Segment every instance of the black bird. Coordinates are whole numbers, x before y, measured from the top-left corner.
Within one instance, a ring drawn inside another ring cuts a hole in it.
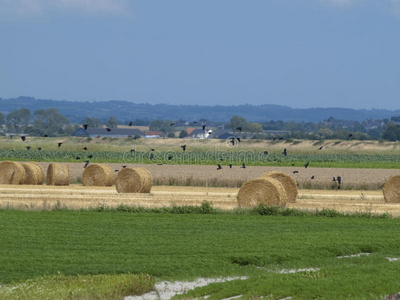
[[[235,138],[231,138],[230,143],[232,143],[232,145],[235,145]]]
[[[241,142],[240,138],[237,138],[237,141],[240,142]]]
[[[314,179],[314,175],[310,178],[313,179]]]
[[[353,134],[349,134],[348,136],[349,138],[353,136]]]
[[[305,164],[305,168],[307,168],[309,166],[309,162],[308,162]]]
[[[285,147],[282,153],[284,156],[287,156],[287,151]]]
[[[171,160],[173,157],[174,156],[168,156],[168,160]]]
[[[151,148],[151,151],[155,151],[155,149]]]
[[[293,166],[296,164],[291,164]]]
[[[280,137],[279,140],[283,140],[283,137]]]
[[[90,160],[93,156],[94,155],[89,155],[88,157]]]
[[[240,127],[238,127],[235,129],[241,132],[242,130],[242,128]]]
[[[128,166],[124,165],[123,164],[122,168],[126,168]]]
[[[232,164],[229,164],[229,167],[232,168]]]
[[[222,169],[221,165],[219,163],[217,169],[217,170]]]
[[[218,159],[221,161],[224,161],[224,159],[222,158]]]
[[[336,179],[337,178],[333,177],[332,181],[336,181]]]
[[[76,157],[76,160],[80,160],[81,158],[80,157]]]
[[[184,151],[185,151],[187,146],[186,145],[182,145],[181,147],[183,150]]]
[[[59,144],[58,142],[58,148],[59,146],[60,148],[63,143],[61,141]]]
[[[341,176],[338,176],[337,179],[338,184],[340,185],[341,183]]]
[[[322,150],[323,146],[322,146],[318,149],[321,150]]]
[[[264,151],[264,155],[268,155],[270,153],[268,151]]]
[[[43,137],[48,137],[48,135],[44,135]]]
[[[202,125],[202,130],[205,130],[205,127],[208,125]]]
[[[136,149],[131,149],[130,151],[131,153],[136,151],[134,150]]]
[[[106,129],[108,133],[109,131],[110,133],[111,129],[107,127]]]
[[[26,147],[28,151],[29,151],[31,147],[29,146]]]
[[[88,125],[88,124],[84,124],[82,125],[85,131],[86,129],[87,131]]]
[[[241,168],[246,168],[245,163],[243,163]]]
[[[84,147],[83,150],[87,151],[88,150],[87,147]]]
[[[150,157],[151,160],[154,159],[154,154],[152,153],[151,152]]]
[[[41,147],[38,147],[37,150],[40,151],[41,149]]]
[[[293,175],[294,174],[298,173],[298,171],[293,171]]]
[[[170,127],[171,126],[175,125],[175,123],[170,123]]]
[[[191,122],[194,124],[195,124],[198,122],[196,121]]]
[[[273,140],[274,142],[276,139],[276,137],[274,137]]]
[[[131,121],[128,126],[132,126],[133,124],[133,122]]]
[[[84,167],[85,168],[89,165],[89,161],[86,161]]]
[[[115,172],[118,172],[120,170],[115,170]]]
[[[25,141],[26,139],[26,137],[24,136],[22,136],[20,137],[22,141]]]

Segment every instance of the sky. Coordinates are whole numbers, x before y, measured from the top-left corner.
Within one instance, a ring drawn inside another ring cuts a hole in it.
[[[0,0],[0,98],[27,96],[43,99],[78,101],[95,101],[120,100],[142,103],[194,104],[203,105],[279,104],[295,108],[334,107],[365,109],[400,109],[400,0],[192,0]]]

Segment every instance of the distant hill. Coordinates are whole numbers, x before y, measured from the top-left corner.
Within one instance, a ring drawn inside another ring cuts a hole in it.
[[[213,106],[156,104],[138,103],[125,101],[77,102],[61,100],[52,100],[36,99],[32,97],[17,97],[19,98],[4,99],[0,98],[0,112],[7,114],[12,111],[19,108],[24,107],[33,112],[40,109],[56,108],[74,123],[78,123],[87,117],[97,118],[105,122],[110,116],[114,116],[121,122],[138,119],[151,121],[157,119],[186,120],[190,121],[202,119],[225,122],[230,120],[232,116],[236,115],[244,117],[247,121],[262,122],[273,120],[304,122],[317,122],[333,117],[340,120],[347,120],[362,121],[368,119],[389,119],[393,116],[400,116],[400,110],[393,110],[373,109],[369,110],[363,109],[358,110],[345,108],[316,108],[298,109],[285,106],[266,104],[257,106],[253,105],[223,106],[219,105]]]

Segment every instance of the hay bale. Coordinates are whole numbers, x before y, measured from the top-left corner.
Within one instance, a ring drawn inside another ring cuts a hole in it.
[[[61,186],[65,186],[69,185],[70,181],[70,171],[69,166],[68,164],[56,163],[50,163],[47,170],[46,184],[49,185]]]
[[[260,204],[273,205],[278,205],[282,206],[286,204],[287,200],[287,195],[285,189],[281,183],[276,179],[269,177],[263,178],[257,178],[249,180],[244,182],[237,195],[238,205],[241,207],[249,208],[254,207]]]
[[[388,203],[400,203],[400,175],[396,175],[387,180],[383,188],[383,193],[385,202]]]
[[[260,178],[270,177],[275,179],[279,181],[283,186],[285,189],[287,196],[287,202],[291,203],[295,203],[298,194],[298,190],[297,185],[294,179],[290,176],[282,172],[274,171],[270,171],[260,176]]]
[[[25,170],[21,163],[9,161],[2,161],[4,162],[0,162],[0,184],[23,184],[23,181],[24,183],[26,177]]]
[[[144,186],[147,179],[143,171],[136,168],[127,167],[118,172],[116,179],[116,188],[118,193],[140,193]]]
[[[44,182],[44,172],[40,165],[36,163],[32,162],[25,162],[27,163],[22,163],[23,168],[24,167],[26,175],[25,180],[22,184],[33,185],[42,185]]]
[[[147,169],[143,168],[135,168],[138,169],[141,173],[142,171],[142,177],[143,175],[145,179],[141,190],[141,193],[150,193],[152,186],[153,182],[152,180],[152,176],[150,172]]]
[[[115,178],[114,173],[110,166],[103,164],[89,164],[91,165],[87,166],[83,172],[82,178],[82,182],[84,186],[111,186],[115,183]]]

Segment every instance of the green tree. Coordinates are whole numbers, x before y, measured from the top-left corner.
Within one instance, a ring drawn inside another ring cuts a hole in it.
[[[236,129],[238,128],[242,128],[242,130],[245,130],[247,122],[245,118],[238,116],[232,116],[230,120],[230,124],[233,132],[238,131],[240,131]]]
[[[262,125],[258,123],[254,123],[248,122],[246,125],[244,130],[252,133],[262,133],[263,131]]]
[[[395,141],[400,140],[400,125],[398,125],[390,124],[383,133],[382,136],[382,138],[390,141]]]
[[[83,122],[83,124],[89,125],[87,126],[93,128],[98,128],[102,126],[103,125],[101,121],[99,119],[95,118],[87,117]]]
[[[167,134],[170,132],[174,131],[174,130],[173,126],[169,125],[173,123],[173,121],[169,120],[164,121],[162,120],[155,120],[151,122],[149,126],[150,131],[161,131]]]
[[[186,130],[182,130],[179,134],[179,138],[183,138],[188,136],[188,134]]]
[[[34,121],[33,126],[36,131],[41,135],[45,134],[50,136],[54,136],[58,134],[63,134],[63,126],[68,125],[70,121],[64,116],[55,108],[51,108],[44,110],[38,110],[34,112]]]
[[[28,109],[24,108],[20,108],[20,109],[10,112],[6,117],[7,125],[7,129],[8,127],[9,131],[13,131],[20,132],[21,130],[20,126],[22,125],[26,125],[29,123],[30,119],[30,112]]]
[[[107,120],[106,126],[110,128],[116,128],[118,124],[118,121],[116,117],[112,116]]]
[[[5,122],[5,118],[4,114],[0,113],[0,125],[4,124]]]

